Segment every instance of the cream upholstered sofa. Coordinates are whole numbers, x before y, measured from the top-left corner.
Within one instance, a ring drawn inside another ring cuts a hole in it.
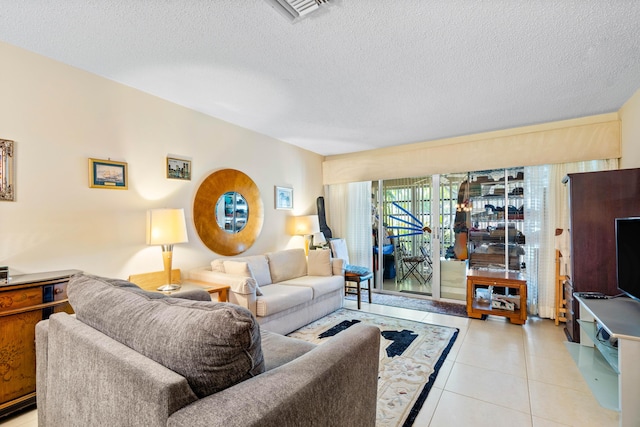
[[[191,279],[230,285],[229,302],[239,305],[248,309],[255,315],[262,328],[282,334],[287,334],[342,307],[344,292],[344,260],[331,258],[331,253],[327,250],[310,251],[307,258],[303,249],[288,249],[259,255],[212,260],[211,266],[190,271],[189,275]]]

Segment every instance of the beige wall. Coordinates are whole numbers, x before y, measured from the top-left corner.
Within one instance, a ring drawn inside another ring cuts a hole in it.
[[[622,158],[620,164],[620,168],[628,169],[629,168],[640,168],[640,90],[638,90],[624,105],[619,112],[622,124],[621,126],[622,142]]]
[[[145,246],[145,213],[148,208],[184,207],[187,217],[189,244],[175,245],[173,267],[185,270],[208,264],[216,255],[203,245],[195,233],[192,221],[192,202],[199,183],[213,171],[224,168],[238,169],[249,175],[259,187],[265,207],[265,220],[261,235],[247,254],[259,253],[303,244],[285,233],[285,216],[315,213],[315,200],[322,192],[321,156],[170,103],[113,82],[8,45],[0,43],[0,56],[3,60],[0,69],[0,138],[16,141],[16,202],[0,202],[0,265],[8,265],[14,274],[76,268],[95,274],[124,278],[131,274],[162,270],[161,248]],[[88,188],[88,161],[90,157],[128,162],[130,188],[125,191]],[[192,158],[193,176],[191,182],[165,179],[165,157],[170,154]],[[274,210],[274,185],[294,187],[294,211]]]
[[[0,265],[9,265],[13,274],[76,268],[95,274],[125,278],[131,274],[162,269],[160,248],[145,246],[145,213],[148,208],[184,207],[188,218],[189,244],[175,245],[174,266],[185,271],[207,264],[217,256],[203,245],[195,233],[192,222],[193,198],[200,182],[213,171],[223,168],[239,169],[251,176],[260,189],[265,207],[265,222],[261,235],[247,254],[303,245],[299,238],[292,238],[285,233],[286,216],[315,213],[315,198],[321,194],[323,183],[355,181],[443,172],[450,172],[508,166],[505,153],[527,159],[541,154],[539,149],[514,150],[504,146],[505,142],[535,140],[545,148],[546,156],[558,161],[585,150],[557,149],[556,142],[578,136],[595,155],[609,156],[611,152],[622,153],[622,167],[640,167],[640,90],[617,113],[512,130],[508,130],[327,158],[323,170],[322,157],[265,136],[198,113],[82,71],[8,45],[0,43],[3,65],[0,69],[0,138],[16,141],[16,202],[0,202]],[[129,191],[88,188],[88,157],[126,161],[129,167]],[[166,180],[165,175],[165,157],[170,154],[193,159],[193,181]],[[274,210],[273,205],[273,185],[293,186],[295,211]],[[468,147],[473,147],[473,155],[469,155]]]

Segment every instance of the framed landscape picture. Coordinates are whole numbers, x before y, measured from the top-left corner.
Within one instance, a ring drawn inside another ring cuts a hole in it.
[[[293,189],[286,187],[275,186],[275,209],[293,209]]]
[[[168,156],[167,159],[166,170],[168,179],[191,180],[192,169],[191,168],[191,161],[186,159],[182,159]]]
[[[127,163],[108,160],[103,160],[91,158],[89,160],[89,174],[90,180],[89,187],[94,188],[119,189],[128,189],[128,178]]]

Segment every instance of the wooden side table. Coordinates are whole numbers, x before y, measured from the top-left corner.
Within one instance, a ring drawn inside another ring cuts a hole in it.
[[[228,302],[228,290],[231,288],[227,285],[217,284],[203,281],[186,279],[181,281],[181,273],[179,269],[174,269],[172,272],[172,284],[179,284],[180,288],[173,291],[165,291],[164,294],[170,295],[181,291],[185,291],[195,289],[202,289],[206,291],[210,294],[217,293],[219,302]],[[159,292],[158,287],[166,283],[166,276],[163,271],[155,272],[130,275],[128,280],[143,289],[149,291]]]
[[[488,315],[501,316],[506,317],[513,323],[522,325],[526,323],[527,315],[527,289],[525,277],[520,273],[501,271],[488,271],[469,269],[467,276],[467,313],[469,317],[483,319]],[[491,295],[486,298],[479,297],[475,290],[482,289],[488,293],[495,288],[504,288],[504,294],[508,295],[510,299],[516,298],[520,305],[511,310],[492,307]]]
[[[218,293],[218,302],[228,302],[228,292],[230,288],[230,285],[217,284],[203,281],[187,279],[188,280],[183,281],[181,288],[175,291],[164,292],[170,294],[175,293],[181,291],[185,291],[193,289],[202,289],[206,291],[210,294]]]

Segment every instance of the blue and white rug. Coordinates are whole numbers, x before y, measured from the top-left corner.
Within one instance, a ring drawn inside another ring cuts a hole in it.
[[[412,426],[431,389],[441,367],[457,337],[459,329],[429,324],[347,309],[340,309],[289,334],[289,336],[320,344],[328,340],[334,335],[356,323],[361,322],[378,326],[381,331],[381,340],[379,370],[377,417],[376,426],[383,427]]]

